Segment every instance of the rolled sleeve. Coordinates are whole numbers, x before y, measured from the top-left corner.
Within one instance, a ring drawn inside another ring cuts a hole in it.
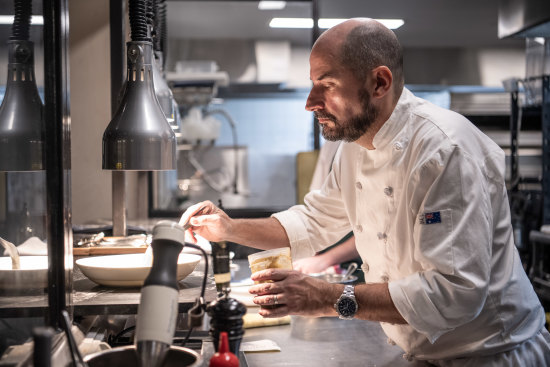
[[[272,217],[278,220],[285,230],[289,239],[292,259],[296,260],[302,258],[313,256],[316,252],[312,247],[308,236],[308,232],[305,226],[302,222],[302,219],[299,213],[291,210],[287,210],[273,214]]]
[[[442,325],[447,324],[447,320],[442,316],[422,286],[421,274],[417,273],[408,277],[395,281],[389,282],[388,286],[391,298],[398,311],[411,327],[424,335],[432,344],[442,335],[454,329],[450,328],[442,328]]]

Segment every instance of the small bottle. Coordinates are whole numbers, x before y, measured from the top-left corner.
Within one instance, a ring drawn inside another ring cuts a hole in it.
[[[227,332],[220,332],[220,340],[218,350],[212,357],[210,360],[209,367],[239,367],[239,361],[236,355],[229,351],[229,345]]]

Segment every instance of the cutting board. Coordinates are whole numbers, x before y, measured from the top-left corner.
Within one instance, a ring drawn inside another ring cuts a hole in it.
[[[73,256],[88,256],[105,255],[126,254],[145,253],[147,246],[142,246],[138,247],[132,246],[94,246],[90,247],[73,247]]]

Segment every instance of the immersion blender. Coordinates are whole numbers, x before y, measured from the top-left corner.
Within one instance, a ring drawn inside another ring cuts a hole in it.
[[[156,367],[160,366],[166,353],[170,347],[175,332],[178,309],[177,264],[179,255],[183,248],[185,241],[185,230],[177,223],[169,221],[159,221],[153,229],[152,247],[153,251],[153,262],[151,270],[141,290],[141,296],[136,323],[136,346],[139,358],[142,367]]]

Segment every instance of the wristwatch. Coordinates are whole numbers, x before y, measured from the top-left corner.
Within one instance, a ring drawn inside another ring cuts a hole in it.
[[[354,285],[346,285],[342,294],[334,306],[338,314],[340,319],[345,319],[349,320],[353,318],[357,312],[358,308],[358,304],[355,297],[354,292]]]

